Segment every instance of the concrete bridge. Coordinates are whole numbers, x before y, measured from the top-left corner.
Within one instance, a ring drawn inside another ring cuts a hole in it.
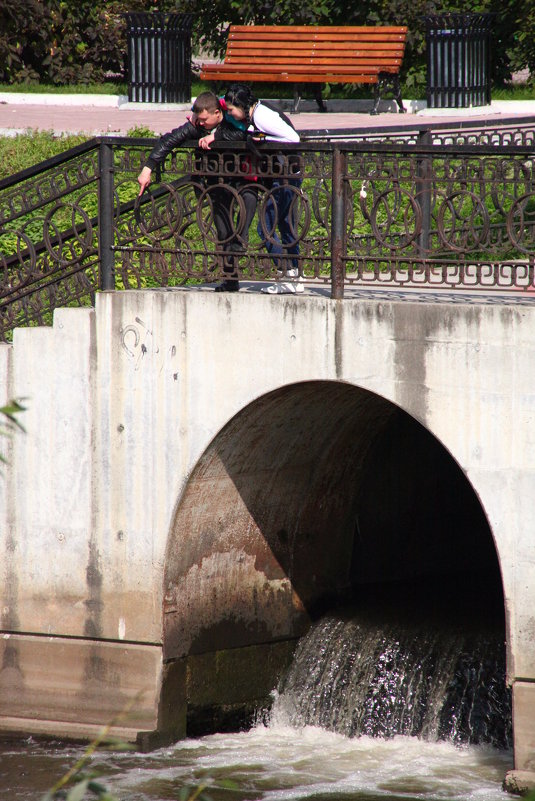
[[[476,597],[504,620],[508,678],[514,692],[515,778],[521,783],[535,779],[535,306],[479,299],[472,304],[411,302],[410,297],[336,300],[320,296],[265,296],[258,293],[218,294],[208,291],[152,290],[99,293],[95,309],[58,309],[51,328],[16,329],[12,346],[0,344],[0,399],[26,398],[25,432],[1,443],[9,462],[0,482],[1,560],[0,725],[4,730],[87,737],[113,718],[116,732],[147,747],[186,735],[230,726],[270,694],[297,641],[315,616],[341,597],[351,597],[384,580],[420,587],[424,604],[429,583],[452,587],[467,609]]]

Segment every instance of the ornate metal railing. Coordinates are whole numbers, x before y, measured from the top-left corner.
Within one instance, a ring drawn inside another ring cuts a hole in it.
[[[97,140],[92,141],[0,182],[0,339],[8,338],[13,327],[23,325],[50,324],[53,310],[62,305],[90,305],[99,286],[98,189],[100,180],[99,147]]]
[[[225,276],[251,282],[286,280],[288,270],[297,267],[302,283],[330,286],[331,297],[342,298],[346,287],[386,286],[523,292],[534,289],[535,236],[535,120],[499,126],[415,127],[401,131],[383,128],[365,132],[308,132],[298,148],[262,144],[260,157],[242,145],[227,145],[202,153],[189,146],[173,152],[148,192],[138,199],[137,177],[153,141],[110,137],[95,139],[0,183],[0,338],[8,338],[14,326],[50,323],[53,309],[60,305],[90,305],[97,290],[211,284]],[[270,252],[278,237],[278,221],[271,202],[285,188],[289,198],[285,241],[278,256]]]

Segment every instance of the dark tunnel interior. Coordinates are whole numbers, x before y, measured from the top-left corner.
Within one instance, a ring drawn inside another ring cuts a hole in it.
[[[355,500],[355,532],[350,586],[357,597],[369,596],[373,584],[376,596],[389,600],[402,598],[410,615],[433,612],[444,621],[458,619],[459,613],[476,625],[503,625],[503,597],[500,572],[490,529],[478,498],[462,470],[438,441],[420,424],[398,408],[382,432],[370,454],[365,467],[367,478],[361,485]]]
[[[503,597],[497,557],[489,525],[474,491],[460,467],[442,445],[420,423],[382,397],[354,386],[332,382],[308,382],[277,390],[245,408],[216,437],[193,472],[177,512],[166,559],[165,591],[180,616],[180,647],[200,651],[231,641],[238,645],[299,635],[316,617],[338,602],[394,597],[407,602],[412,614],[421,605],[455,617],[459,608],[474,615],[481,606],[485,619],[503,626]],[[166,646],[175,653],[179,637],[169,637]],[[177,618],[170,612],[165,618],[170,633]],[[259,593],[259,578],[273,591]],[[206,624],[198,624],[204,613],[209,622],[209,637]],[[214,584],[215,561],[220,572]],[[210,575],[204,575],[210,561]]]

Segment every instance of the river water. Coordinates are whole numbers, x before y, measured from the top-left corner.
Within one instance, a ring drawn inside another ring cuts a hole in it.
[[[457,746],[448,742],[425,742],[414,737],[400,736],[384,740],[365,736],[350,738],[312,726],[297,729],[275,723],[268,726],[260,725],[247,732],[236,734],[220,734],[183,742],[150,754],[99,752],[91,759],[91,766],[102,778],[107,787],[122,801],[166,801],[179,798],[181,787],[202,783],[209,786],[208,792],[213,801],[312,799],[316,801],[380,801],[503,801],[508,798],[500,787],[506,771],[512,767],[512,752],[487,746]],[[38,801],[55,780],[65,773],[83,752],[83,748],[51,743],[40,743],[31,740],[0,744],[0,799],[7,801]]]

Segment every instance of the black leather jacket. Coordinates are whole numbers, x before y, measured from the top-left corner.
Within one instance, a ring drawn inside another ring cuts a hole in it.
[[[161,136],[146,160],[146,164],[150,169],[154,169],[156,165],[162,163],[168,154],[175,148],[183,144],[187,141],[198,140],[209,133],[206,129],[187,120],[186,123]],[[215,141],[244,141],[246,137],[244,132],[235,127],[231,124],[223,120],[218,126],[215,131]]]

